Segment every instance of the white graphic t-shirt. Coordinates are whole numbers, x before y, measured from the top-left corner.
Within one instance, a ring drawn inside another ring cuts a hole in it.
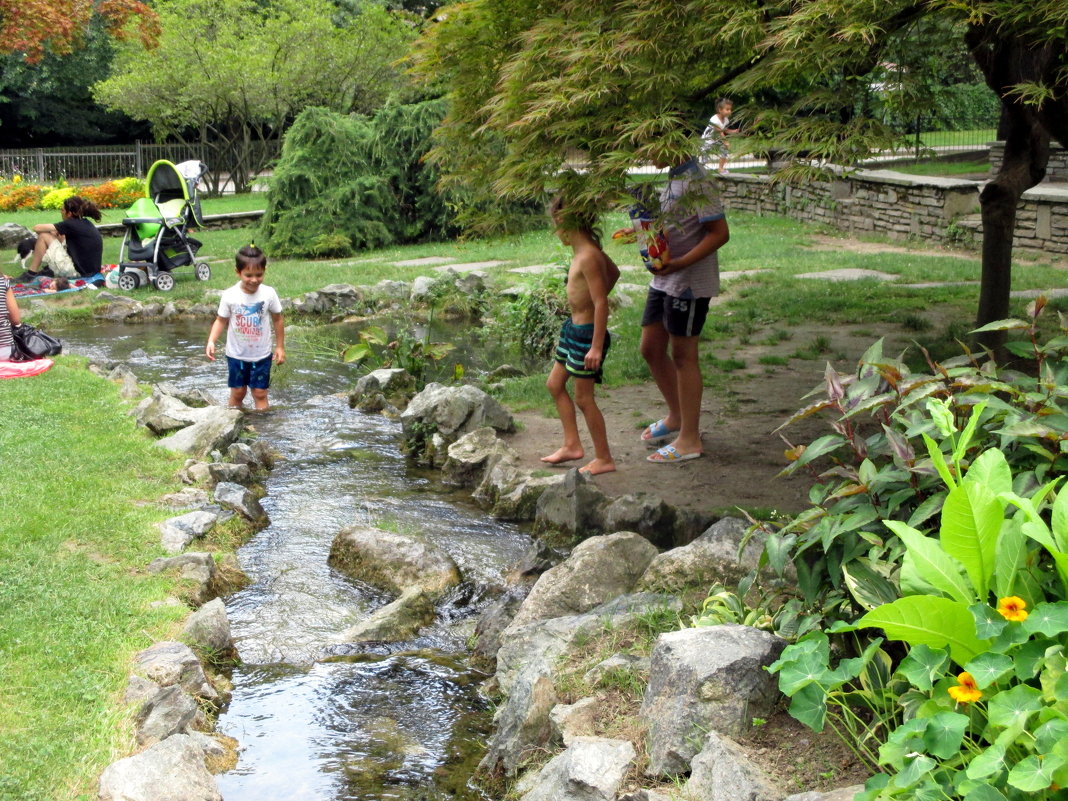
[[[225,351],[227,356],[244,361],[258,361],[272,355],[272,313],[281,313],[282,309],[278,295],[272,287],[261,284],[253,295],[243,291],[240,282],[225,290],[221,296],[217,316],[229,319]]]

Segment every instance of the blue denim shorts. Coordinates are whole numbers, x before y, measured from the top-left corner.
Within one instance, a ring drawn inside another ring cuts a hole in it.
[[[270,384],[270,372],[272,360],[272,356],[253,362],[241,360],[228,356],[228,387],[233,388],[249,387],[253,389],[268,389]]]

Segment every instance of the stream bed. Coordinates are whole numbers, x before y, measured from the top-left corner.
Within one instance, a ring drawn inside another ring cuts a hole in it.
[[[219,717],[218,730],[240,741],[238,766],[216,778],[225,801],[427,801],[488,798],[468,782],[489,730],[489,711],[477,688],[483,676],[469,665],[467,644],[479,612],[490,597],[487,592],[525,552],[531,541],[523,529],[488,518],[460,494],[438,484],[435,474],[410,469],[398,448],[399,424],[349,409],[346,394],[358,375],[353,367],[302,352],[299,333],[287,336],[289,363],[270,390],[272,410],[247,420],[281,457],[265,480],[267,495],[261,502],[272,522],[238,551],[239,562],[253,583],[225,600],[241,664],[232,671],[233,700]],[[422,536],[445,550],[459,566],[464,582],[439,603],[438,619],[411,642],[387,645],[347,646],[338,635],[393,598],[327,566],[327,555],[339,529],[356,523]],[[207,327],[201,320],[133,326],[103,323],[57,331],[69,353],[126,362],[143,383],[169,381],[183,388],[201,388],[223,403],[227,395],[224,361],[210,364],[201,355]]]

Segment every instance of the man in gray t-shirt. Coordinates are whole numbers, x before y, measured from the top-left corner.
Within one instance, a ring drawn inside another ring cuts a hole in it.
[[[667,415],[648,426],[640,437],[649,446],[662,446],[647,459],[655,463],[671,463],[697,458],[704,452],[698,427],[703,386],[698,356],[699,337],[708,311],[710,299],[719,293],[718,249],[729,240],[729,231],[714,183],[694,159],[670,169],[667,183],[660,195],[660,218],[667,234],[668,256],[654,274],[642,320],[641,352],[668,407]]]

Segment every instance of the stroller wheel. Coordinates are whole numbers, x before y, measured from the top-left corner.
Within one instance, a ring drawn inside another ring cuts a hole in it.
[[[195,265],[195,278],[201,281],[206,281],[210,279],[211,275],[211,270],[209,265],[205,262],[200,262]]]
[[[170,291],[174,286],[174,277],[168,272],[162,271],[157,274],[155,281],[155,286],[158,291]]]
[[[137,273],[128,271],[120,274],[117,280],[119,288],[127,291],[131,291],[137,288],[140,283]]]

